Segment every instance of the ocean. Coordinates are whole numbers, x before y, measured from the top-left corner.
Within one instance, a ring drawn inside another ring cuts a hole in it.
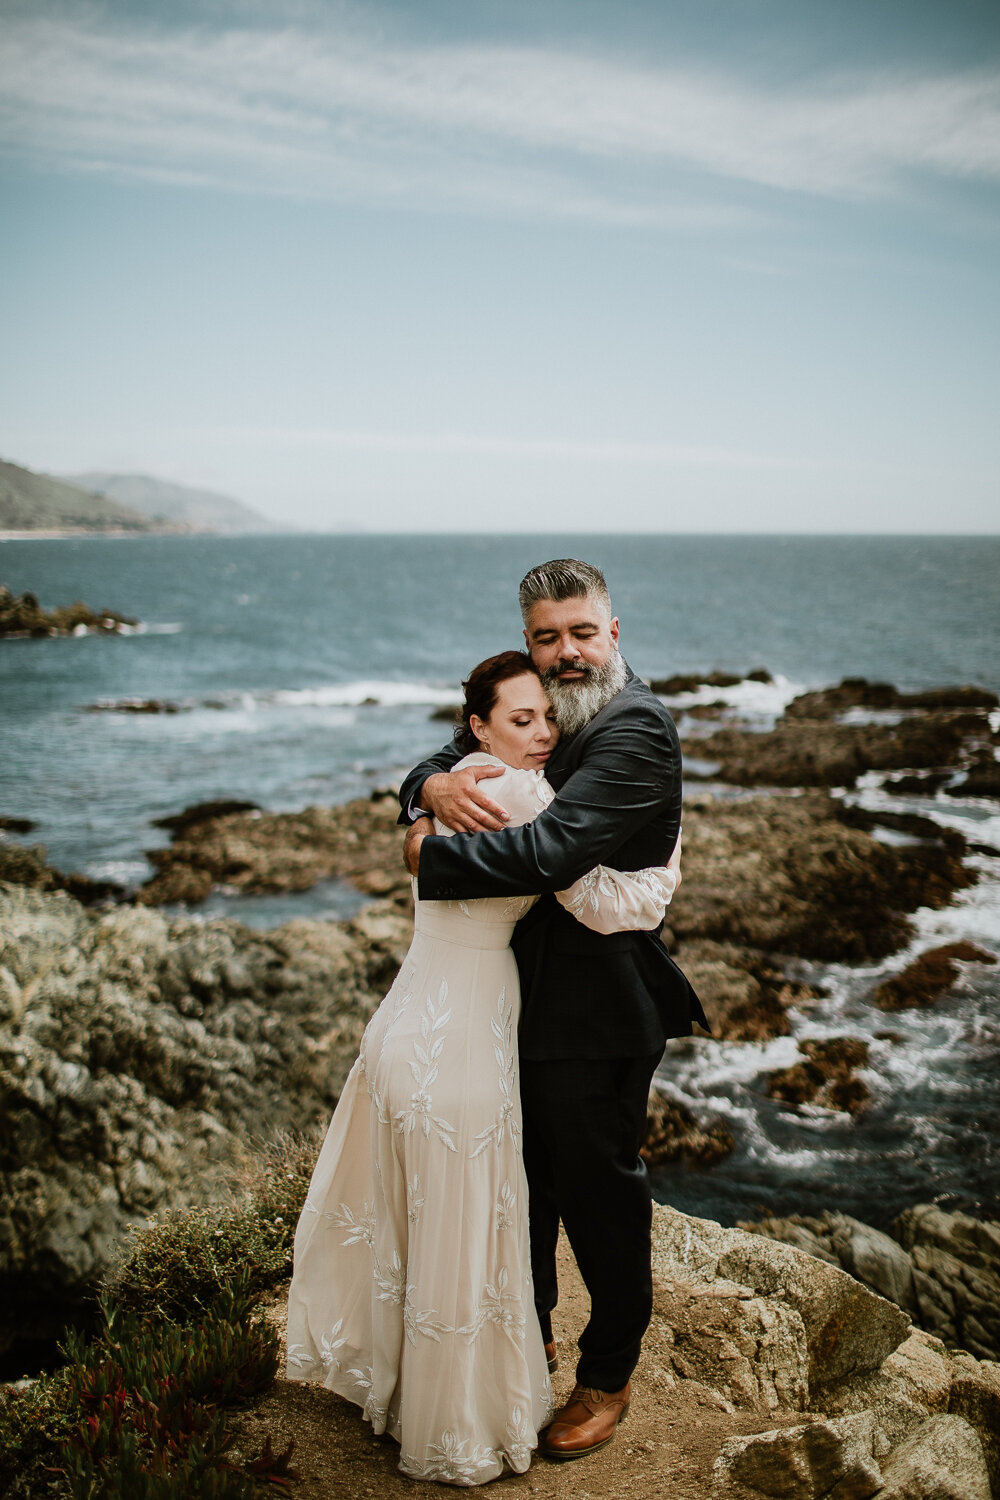
[[[582,555],[604,569],[622,625],[621,647],[634,670],[648,678],[715,668],[740,674],[763,665],[774,675],[772,684],[744,684],[727,695],[764,729],[796,693],[853,675],[888,681],[905,690],[970,681],[1000,692],[1000,539],[977,537],[420,536],[282,535],[231,538],[194,536],[13,540],[0,543],[0,581],[49,607],[79,599],[141,621],[128,635],[0,641],[0,815],[33,819],[32,834],[60,868],[137,884],[149,873],[144,852],[167,841],[151,822],[211,798],[241,798],[278,810],[346,800],[392,782],[448,735],[431,710],[458,700],[460,680],[477,660],[521,641],[515,587],[527,567],[550,556]],[[887,1019],[863,1000],[874,976],[901,968],[905,954],[874,968],[810,967],[828,996],[794,1018],[795,1036],[758,1046],[674,1043],[661,1070],[665,1087],[697,1110],[727,1115],[739,1143],[732,1157],[707,1172],[660,1171],[656,1192],[684,1210],[731,1222],[758,1212],[838,1208],[884,1226],[905,1204],[932,1199],[1000,1217],[1000,1033],[995,980],[964,981],[936,1008],[891,1017],[901,1043],[879,1040]],[[842,1033],[871,1037],[873,1107],[857,1123],[825,1110],[791,1112],[763,1096],[759,1075],[795,1059],[795,1038]],[[944,913],[919,912],[916,951],[962,935],[1000,954],[1000,856],[975,854],[981,880]],[[266,927],[296,914],[339,917],[357,908],[353,893],[333,884],[296,897],[214,898],[208,909]],[[1000,849],[1000,808],[988,800],[907,797],[890,802],[962,828],[980,844]],[[178,711],[151,715],[99,710],[126,699],[160,699]],[[888,804],[875,780],[857,794],[871,806]]]

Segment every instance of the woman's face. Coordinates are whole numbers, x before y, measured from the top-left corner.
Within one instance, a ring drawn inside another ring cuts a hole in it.
[[[496,702],[485,722],[473,713],[469,720],[470,727],[483,748],[512,767],[523,769],[542,769],[559,738],[552,707],[537,676],[527,673],[505,680],[498,685]]]

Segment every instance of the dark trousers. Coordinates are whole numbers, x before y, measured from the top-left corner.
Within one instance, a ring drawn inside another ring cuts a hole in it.
[[[638,1154],[644,1138],[649,1086],[661,1053],[638,1059],[520,1060],[525,1166],[528,1181],[532,1268],[536,1306],[545,1342],[551,1339],[551,1313],[558,1301],[556,1250],[560,1217],[591,1300],[591,1317],[579,1341],[578,1383],[607,1391],[621,1390],[636,1366],[652,1307],[650,1251],[651,1192],[645,1167]]]

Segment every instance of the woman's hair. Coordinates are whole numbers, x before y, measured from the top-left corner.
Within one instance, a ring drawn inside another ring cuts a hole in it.
[[[500,683],[527,674],[539,676],[537,669],[527,653],[516,650],[508,650],[486,659],[474,667],[463,684],[464,700],[461,711],[461,721],[455,728],[454,741],[464,755],[480,749],[480,744],[470,726],[470,716],[475,715],[483,721],[487,720],[496,703]]]

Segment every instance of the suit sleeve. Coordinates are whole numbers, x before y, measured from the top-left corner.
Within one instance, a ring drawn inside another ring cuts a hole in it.
[[[400,787],[399,798],[401,810],[397,823],[408,826],[414,821],[409,812],[410,804],[415,801],[419,805],[419,793],[425,780],[431,775],[441,772],[449,772],[462,757],[462,753],[454,743],[450,743],[410,771]]]
[[[653,707],[637,704],[628,711],[613,716],[593,734],[582,763],[561,788],[551,806],[529,825],[495,832],[456,835],[448,840],[428,836],[421,846],[418,888],[421,899],[473,898],[482,896],[542,894],[564,889],[597,864],[615,865],[614,850],[657,811],[679,786],[681,770],[679,745]]]

